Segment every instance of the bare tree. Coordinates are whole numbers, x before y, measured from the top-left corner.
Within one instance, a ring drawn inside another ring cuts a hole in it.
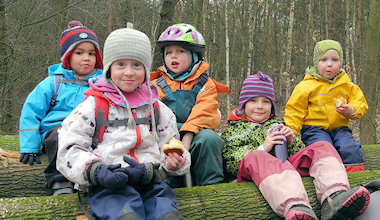
[[[380,56],[380,39],[380,13],[379,15],[380,7],[380,3],[376,0],[372,0],[371,3],[369,18],[369,28],[367,34],[366,40],[367,50],[366,57],[365,74],[363,74],[364,81],[366,82],[366,88],[364,91],[365,96],[369,105],[369,109],[367,113],[363,119],[360,124],[360,139],[363,144],[371,144],[376,143],[376,120],[374,120],[376,117],[376,112],[379,100],[379,85],[380,77],[378,77],[379,69],[378,63]]]
[[[229,58],[230,49],[229,42],[229,36],[228,29],[229,31],[228,14],[228,0],[225,0],[224,5],[225,3],[225,34],[226,54],[226,81],[228,86],[230,86],[230,79]],[[230,109],[231,103],[230,98],[231,97],[227,96],[227,111],[228,113],[231,112],[231,107]]]
[[[162,6],[161,8],[160,17],[161,19],[158,26],[158,31],[156,37],[155,35],[155,39],[158,39],[159,36],[166,28],[174,23],[174,18],[175,10],[176,5],[179,0],[163,0]],[[155,51],[158,51],[154,54],[154,58],[153,67],[155,67],[159,66],[163,62],[159,52],[156,48]]]
[[[291,0],[291,4],[289,10],[289,25],[287,37],[287,48],[286,52],[287,56],[286,67],[286,71],[290,76],[292,61],[291,63],[293,44],[293,36],[294,16],[294,4],[295,6],[294,0]],[[287,77],[286,80],[286,101],[290,96],[291,92],[290,77]]]

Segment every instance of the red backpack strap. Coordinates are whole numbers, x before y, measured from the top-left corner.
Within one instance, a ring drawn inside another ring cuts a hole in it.
[[[157,128],[160,118],[160,108],[159,103],[157,100],[153,105],[154,112],[155,116],[155,122]]]
[[[109,104],[107,100],[103,98],[96,96],[94,96],[95,100],[95,124],[96,122],[95,131],[92,140],[92,148],[94,149],[96,148],[98,144],[102,142],[104,131],[105,133],[106,125],[105,121],[106,122],[108,118],[109,108]]]

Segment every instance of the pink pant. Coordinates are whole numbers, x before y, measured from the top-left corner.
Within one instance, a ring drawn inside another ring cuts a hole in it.
[[[293,155],[289,159],[283,163],[278,159],[274,157],[265,151],[255,151],[251,152],[241,160],[237,180],[239,182],[245,182],[252,181],[256,184],[267,201],[276,214],[284,217],[292,206],[299,204],[305,205],[311,208],[308,197],[302,182],[301,176],[311,176],[313,179],[318,199],[322,202],[332,193],[341,190],[349,190],[349,184],[346,172],[343,163],[335,149],[329,142],[321,141],[313,144]]]

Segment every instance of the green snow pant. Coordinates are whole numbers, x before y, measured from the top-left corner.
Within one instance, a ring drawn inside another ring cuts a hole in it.
[[[224,145],[224,141],[213,130],[207,129],[203,129],[193,138],[190,151],[191,155],[191,166],[192,186],[198,186],[209,185],[222,183],[224,177],[223,173],[222,150]],[[184,176],[180,176],[178,177],[168,177],[166,181],[172,188],[185,187]]]

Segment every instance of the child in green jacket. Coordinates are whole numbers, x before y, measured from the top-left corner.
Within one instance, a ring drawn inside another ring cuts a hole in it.
[[[292,130],[283,124],[283,121],[275,119],[274,99],[275,99],[273,84],[271,78],[263,73],[259,72],[254,75],[250,75],[243,83],[239,100],[239,109],[235,109],[230,115],[228,128],[221,134],[226,143],[223,152],[225,175],[229,180],[237,178],[237,182],[248,182],[252,181],[257,185],[263,196],[276,214],[287,219],[317,219],[309,202],[308,197],[300,176],[312,176],[317,196],[322,205],[321,219],[346,219],[357,216],[365,211],[369,203],[370,197],[369,192],[363,186],[358,186],[351,189],[348,180],[345,169],[339,155],[335,149],[329,142],[323,141],[317,142],[304,148],[302,142],[296,138]],[[290,156],[284,163],[269,153],[275,145],[283,144],[284,136],[288,145]],[[275,127],[279,127],[280,131],[273,131]]]

